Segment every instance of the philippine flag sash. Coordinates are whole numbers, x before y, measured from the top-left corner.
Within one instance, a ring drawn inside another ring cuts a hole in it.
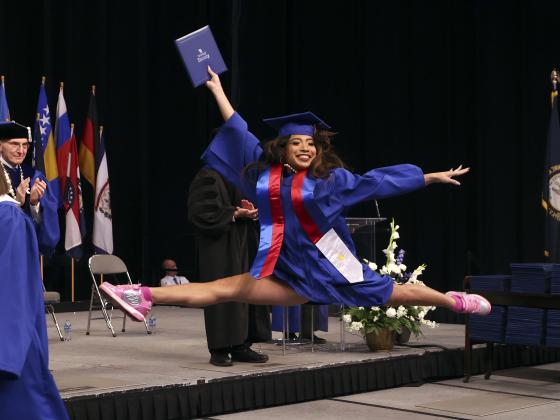
[[[291,188],[291,196],[293,208],[302,228],[308,237],[331,263],[336,270],[350,283],[355,283],[363,281],[362,265],[330,225],[321,211],[315,203],[313,197],[313,192],[316,181],[306,176],[307,170],[296,173],[294,177]],[[284,220],[280,192],[283,165],[272,165],[271,168],[261,174],[257,183],[257,197],[261,230],[259,248],[250,273],[258,279],[265,277],[272,274],[282,246],[284,227]]]
[[[337,233],[329,224],[325,217],[314,201],[313,194],[316,181],[306,176],[308,170],[298,172],[294,177],[291,190],[291,197],[294,210],[303,229],[306,233],[308,237],[346,280],[351,283],[363,282],[363,276],[362,265],[342,240]]]

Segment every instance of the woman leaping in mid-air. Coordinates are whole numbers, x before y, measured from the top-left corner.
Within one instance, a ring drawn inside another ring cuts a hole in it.
[[[205,283],[193,283],[168,287],[114,286],[104,281],[100,288],[103,293],[134,319],[142,321],[154,303],[178,304],[190,307],[200,307],[231,301],[253,304],[292,305],[308,302],[344,304],[348,306],[409,305],[437,306],[463,313],[489,314],[491,304],[480,295],[451,292],[444,294],[425,286],[395,284],[389,276],[381,276],[359,261],[344,216],[347,209],[362,201],[384,198],[412,191],[433,183],[461,184],[453,178],[468,173],[469,169],[460,167],[448,171],[424,174],[417,166],[406,164],[375,169],[358,176],[343,168],[343,163],[330,147],[333,134],[328,126],[311,112],[264,120],[278,131],[278,137],[261,147],[258,139],[249,132],[246,123],[234,110],[223,90],[218,75],[209,69],[210,79],[206,84],[214,96],[225,122],[201,158],[204,163],[219,172],[243,191],[247,199],[257,204],[261,229],[259,250],[250,272]]]

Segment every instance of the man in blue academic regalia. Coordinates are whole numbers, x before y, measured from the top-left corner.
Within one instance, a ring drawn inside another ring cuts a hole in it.
[[[10,187],[4,175],[0,174],[0,230],[0,334],[2,341],[0,345],[0,419],[37,420],[63,420],[69,418],[48,367],[48,351],[42,283],[39,266],[39,254],[37,238],[34,225],[30,217],[23,212],[18,201],[11,196]]]
[[[42,173],[23,163],[25,159],[31,142],[30,129],[14,121],[0,123],[0,174],[6,181],[8,185],[8,195],[19,203],[25,213],[31,216],[35,223],[39,245],[41,252],[46,255],[52,254],[59,240],[58,203],[55,195],[49,188],[49,183]]]

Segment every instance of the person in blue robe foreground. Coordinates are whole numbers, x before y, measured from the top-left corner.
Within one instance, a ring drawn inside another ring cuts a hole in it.
[[[210,80],[205,83],[214,96],[225,122],[201,158],[204,163],[221,174],[240,189],[248,200],[257,203],[261,228],[259,250],[250,272],[209,282],[159,288],[150,288],[137,285],[114,286],[104,281],[101,292],[134,319],[142,321],[153,303],[179,304],[191,307],[200,307],[228,301],[289,306],[309,302],[319,304],[336,303],[348,306],[415,305],[444,307],[460,313],[489,314],[491,304],[479,295],[456,292],[441,293],[423,285],[395,284],[390,277],[377,274],[357,258],[344,215],[348,209],[359,202],[393,196],[416,190],[433,183],[461,184],[454,178],[468,172],[468,168],[459,167],[448,171],[424,174],[417,166],[407,164],[374,169],[363,175],[356,175],[344,169],[341,161],[331,149],[332,133],[329,126],[310,112],[264,120],[278,130],[278,137],[264,144],[264,151],[257,138],[248,131],[246,123],[231,105],[222,88],[218,75],[209,68]]]
[[[53,253],[59,240],[60,233],[58,219],[58,204],[56,196],[49,186],[49,182],[41,172],[32,168],[24,163],[30,144],[30,129],[14,121],[0,123],[0,174],[8,184],[8,195],[19,203],[24,212],[31,216],[35,224],[40,250],[44,255],[49,256]]]
[[[29,216],[22,211],[18,202],[8,194],[9,187],[4,177],[0,177],[0,320],[0,335],[2,339],[0,346],[0,419],[37,420],[61,420],[68,419],[68,415],[48,367],[48,347],[43,296],[42,281],[40,274],[38,245],[34,226]]]

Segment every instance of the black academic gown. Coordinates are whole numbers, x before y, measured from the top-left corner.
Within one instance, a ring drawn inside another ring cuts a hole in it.
[[[215,171],[204,167],[198,172],[190,186],[188,202],[188,218],[195,228],[196,249],[198,254],[199,274],[200,281],[205,282],[242,273],[249,271],[251,261],[255,254],[258,241],[257,223],[247,219],[240,219],[233,222],[235,208],[243,198],[238,190],[225,180]],[[255,307],[250,309],[253,316],[249,317],[249,305],[231,302],[214,305],[204,308],[207,343],[210,350],[223,349],[243,344],[247,341],[264,341],[270,338],[269,314],[267,307]]]

